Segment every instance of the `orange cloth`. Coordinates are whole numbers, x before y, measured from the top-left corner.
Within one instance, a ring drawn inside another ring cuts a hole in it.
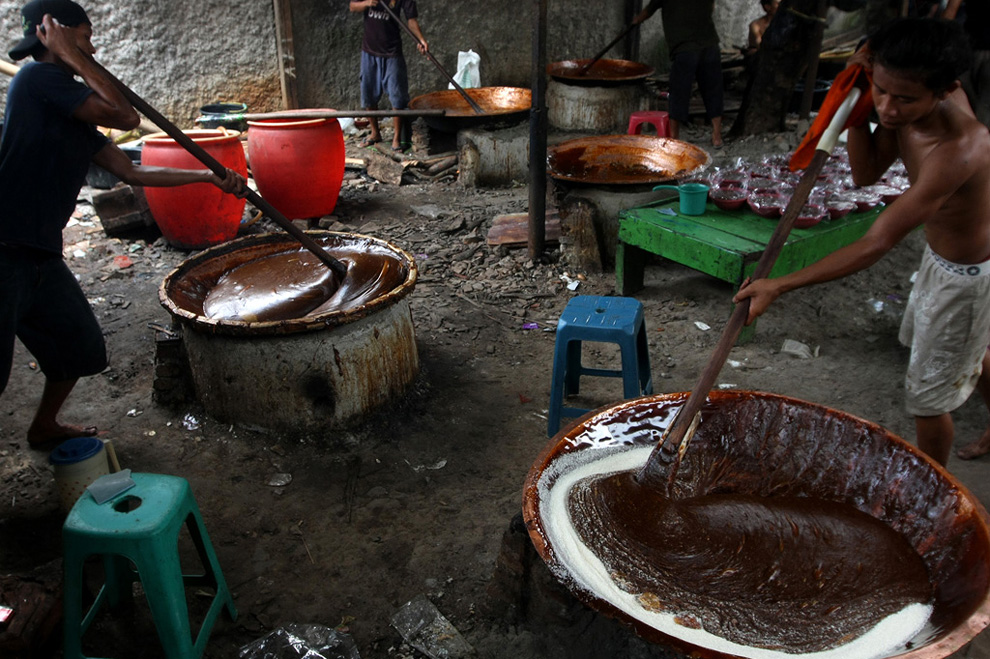
[[[845,69],[836,76],[824,100],[816,118],[789,161],[789,167],[791,171],[803,170],[810,164],[820,139],[829,125],[834,115],[851,90],[862,78],[865,83],[865,88],[859,100],[853,109],[844,127],[860,125],[866,121],[873,106],[871,90],[871,74],[860,65],[854,65]]]

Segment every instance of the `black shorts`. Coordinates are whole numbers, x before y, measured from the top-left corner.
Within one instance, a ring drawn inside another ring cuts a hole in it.
[[[0,375],[0,392],[6,387],[12,364],[15,336],[21,340],[48,379],[55,381],[68,380],[99,373],[105,369],[108,363],[103,333],[88,301],[71,271],[59,256],[23,248],[0,245]]]
[[[672,59],[669,83],[669,108],[670,118],[686,124],[689,120],[689,109],[693,83],[696,81],[706,109],[706,115],[709,120],[722,116],[724,108],[723,76],[720,51],[716,45],[699,51],[683,51],[674,55]]]

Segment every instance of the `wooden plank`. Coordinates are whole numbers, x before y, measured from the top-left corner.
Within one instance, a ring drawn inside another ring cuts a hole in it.
[[[92,198],[93,205],[106,235],[113,237],[122,236],[132,231],[145,229],[155,225],[142,188],[123,185],[108,191],[94,194]]]
[[[488,246],[503,245],[510,247],[522,247],[527,245],[528,239],[529,213],[517,213],[497,216],[493,220],[492,226],[487,235],[487,242]],[[545,243],[555,243],[559,242],[561,232],[559,214],[555,211],[550,211],[545,215],[546,227]]]
[[[278,59],[281,90],[284,109],[295,109],[299,108],[296,79],[291,10],[291,0],[273,0],[276,32],[277,55]]]
[[[401,185],[403,173],[407,167],[388,155],[383,153],[375,148],[371,148],[366,150],[367,155],[366,160],[367,174],[373,178],[381,182],[394,185]]]
[[[563,217],[562,233],[565,237],[568,261],[589,272],[602,272],[604,268],[603,245],[595,223],[596,207],[590,200],[579,198],[567,204]]]

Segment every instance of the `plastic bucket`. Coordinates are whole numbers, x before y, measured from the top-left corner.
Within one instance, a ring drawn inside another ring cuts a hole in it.
[[[331,213],[335,207],[343,180],[345,161],[343,134],[337,119],[318,119],[249,121],[248,150],[252,174],[260,194],[288,219],[300,219],[320,217]]]
[[[101,476],[110,473],[109,465],[116,462],[111,444],[95,437],[81,437],[67,440],[54,449],[50,455],[49,461],[53,466],[60,507],[63,511],[68,512],[91,483]]]
[[[243,114],[247,112],[247,105],[243,103],[227,103],[220,102],[202,106],[200,109],[201,116],[195,122],[204,128],[210,129],[214,129],[222,127],[243,132],[247,130],[247,123],[243,120],[224,120],[223,116],[233,114]]]
[[[235,237],[241,222],[246,201],[207,183],[198,183],[174,187],[146,187],[145,192],[150,212],[169,244],[182,249],[200,249],[225,242]],[[185,131],[188,136],[221,164],[247,177],[247,163],[238,132],[219,129]],[[143,165],[202,170],[206,167],[175,141],[162,132],[145,137],[141,157]]]
[[[677,186],[665,185],[656,186],[652,189],[656,190],[665,189],[678,190],[679,198],[680,213],[684,215],[698,216],[704,214],[709,190],[709,186],[699,183],[688,183]]]

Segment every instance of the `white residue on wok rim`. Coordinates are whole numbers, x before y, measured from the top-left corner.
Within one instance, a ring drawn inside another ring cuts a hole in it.
[[[649,457],[652,446],[629,448],[582,450],[560,457],[543,472],[539,484],[540,513],[543,530],[553,549],[554,556],[566,573],[565,578],[573,579],[581,588],[618,608],[631,617],[644,623],[671,637],[678,638],[697,646],[752,659],[871,659],[888,656],[903,649],[906,643],[920,632],[927,623],[932,611],[931,605],[912,604],[879,622],[873,629],[848,643],[825,651],[802,654],[795,654],[738,644],[701,629],[688,628],[676,623],[674,614],[649,611],[640,605],[636,596],[620,589],[610,577],[606,566],[583,542],[571,522],[567,504],[572,487],[583,478],[641,469]]]

